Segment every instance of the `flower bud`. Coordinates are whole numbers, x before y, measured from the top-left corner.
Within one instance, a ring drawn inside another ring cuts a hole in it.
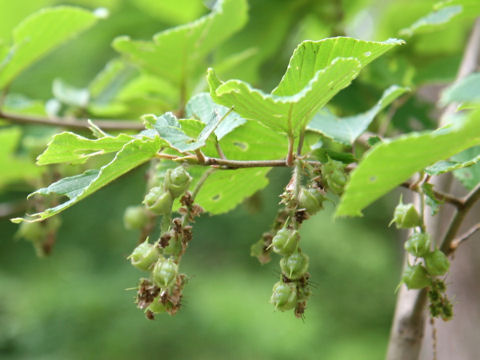
[[[299,279],[306,273],[309,264],[309,260],[308,256],[300,252],[295,252],[288,256],[281,259],[280,264],[282,272],[290,279],[295,280]]]
[[[283,256],[289,255],[293,253],[297,249],[298,243],[300,237],[297,230],[293,230],[286,228],[281,228],[276,234],[273,238],[272,243],[273,251]]]
[[[284,311],[294,308],[296,306],[297,298],[297,292],[295,283],[286,283],[279,281],[274,285],[272,295],[270,301],[275,307],[277,310]]]
[[[396,223],[396,227],[400,229],[401,228],[405,229],[406,228],[412,228],[417,226],[421,226],[422,220],[419,214],[413,204],[409,203],[404,205],[401,199],[394,211],[394,217],[390,224],[394,222]]]
[[[146,240],[140,244],[133,250],[132,254],[128,257],[130,260],[132,265],[137,268],[145,271],[149,270],[158,259],[160,255],[159,251],[156,245],[151,244]]]
[[[413,233],[407,240],[404,245],[405,250],[411,254],[418,257],[422,257],[429,252],[430,248],[430,238],[428,234],[424,233]]]
[[[170,192],[174,198],[178,197],[187,190],[192,180],[192,178],[185,169],[184,167],[180,166],[176,168],[168,170],[165,177],[165,186]]]
[[[142,229],[148,222],[148,216],[146,210],[143,206],[130,206],[125,210],[123,219],[125,228],[128,229]]]
[[[309,189],[302,187],[300,191],[299,197],[298,201],[299,201],[299,208],[305,208],[309,214],[313,215],[314,214],[323,208],[323,202],[326,198],[323,191],[319,189],[315,188],[309,188]]]
[[[450,263],[446,255],[440,250],[436,250],[430,253],[429,253],[424,257],[427,270],[432,276],[440,276],[445,274],[449,269]]]
[[[155,265],[152,272],[152,275],[154,283],[161,288],[167,288],[171,286],[175,281],[176,277],[178,273],[178,266],[172,259],[168,259],[160,258]]]
[[[425,268],[422,265],[418,264],[410,267],[410,264],[404,271],[402,278],[402,282],[406,285],[408,289],[421,289],[431,284],[431,281]]]
[[[148,192],[143,201],[147,209],[158,215],[168,215],[171,211],[173,200],[172,196],[169,191],[165,191],[160,187],[154,187]]]

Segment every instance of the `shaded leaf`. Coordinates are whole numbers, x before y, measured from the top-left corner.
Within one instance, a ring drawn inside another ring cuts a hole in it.
[[[459,180],[466,189],[471,190],[477,186],[480,182],[480,146],[476,146],[466,150],[460,153],[455,155],[451,158],[452,160],[463,164],[467,164],[467,166],[458,169],[453,172],[454,176]]]
[[[219,140],[239,126],[245,123],[247,121],[233,111],[224,118],[225,114],[230,111],[230,109],[221,105],[215,104],[208,93],[200,93],[190,99],[186,106],[186,115],[190,118],[195,118],[201,121],[205,124],[208,124],[213,118],[218,117],[223,118],[223,119],[214,131],[216,136]]]
[[[43,9],[26,18],[13,31],[13,43],[8,54],[0,63],[0,89],[9,84],[18,74],[33,63],[64,42],[95,24],[98,19],[93,13],[79,8],[64,6]]]
[[[385,91],[381,98],[376,105],[366,112],[358,115],[340,118],[325,110],[322,110],[316,114],[310,123],[308,124],[307,129],[313,131],[318,132],[334,140],[348,145],[353,144],[356,139],[366,130],[377,114],[399,97],[410,90],[407,88],[394,85]]]
[[[480,73],[473,73],[461,79],[457,82],[443,91],[441,98],[441,103],[445,105],[446,104],[454,102],[462,103],[465,102],[480,102]]]
[[[433,190],[433,185],[429,183],[423,183],[422,186],[422,190],[423,192],[426,196],[426,204],[430,207],[431,211],[431,215],[433,216],[437,214],[440,208],[440,205],[444,203],[445,202],[441,200],[436,197]]]
[[[386,193],[408,179],[415,173],[436,162],[450,157],[480,142],[480,112],[475,112],[466,117],[457,119],[455,123],[435,131],[420,133],[412,133],[393,140],[387,140],[378,144],[365,154],[357,168],[352,172],[336,212],[336,216],[356,216],[361,215],[361,210]]]

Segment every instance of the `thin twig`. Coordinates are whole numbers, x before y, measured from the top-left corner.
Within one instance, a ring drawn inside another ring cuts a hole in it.
[[[469,211],[472,207],[480,198],[480,183],[462,200],[463,206],[459,208],[454,216],[452,221],[449,226],[441,245],[440,249],[448,255],[452,253],[455,249],[451,246],[465,218]]]
[[[463,200],[452,195],[436,190],[432,189],[432,191],[435,196],[438,200],[443,201],[452,205],[458,208],[464,207]],[[418,192],[418,187],[414,186],[415,184],[407,181],[402,183],[400,186],[401,186],[415,192]]]
[[[451,243],[450,248],[453,252],[457,249],[460,244],[467,240],[479,230],[480,230],[480,223],[478,223],[472,227],[467,231],[459,237],[457,238]]]
[[[31,115],[7,113],[0,110],[0,118],[14,123],[40,125],[55,126],[73,129],[89,129],[88,119],[82,119],[67,117],[44,117]],[[144,130],[145,128],[142,122],[138,121],[124,120],[115,120],[110,119],[106,120],[92,120],[98,127],[104,130],[122,131],[123,130]]]

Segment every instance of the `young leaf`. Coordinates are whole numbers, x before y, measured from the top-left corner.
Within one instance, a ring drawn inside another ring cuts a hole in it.
[[[210,93],[214,101],[228,107],[234,106],[235,112],[247,119],[256,120],[276,130],[290,134],[295,134],[306,126],[318,109],[322,107],[337,93],[350,84],[353,79],[357,77],[361,69],[376,58],[395,46],[404,43],[399,40],[389,40],[385,42],[370,42],[340,37],[316,41],[305,41],[300,44],[293,54],[286,72],[279,84],[270,94],[266,94],[244,82],[236,80],[221,82],[215,75],[213,70],[209,70],[207,78],[210,88]]]
[[[361,210],[386,193],[408,179],[415,173],[440,160],[448,158],[480,142],[480,110],[462,118],[456,119],[455,123],[435,131],[420,133],[412,133],[393,140],[387,140],[375,146],[367,152],[358,166],[352,173],[336,212],[336,216],[356,216],[361,215]]]
[[[37,167],[30,161],[26,158],[23,158],[13,155],[21,136],[21,132],[19,128],[15,127],[0,129],[0,169],[3,169],[0,178],[0,187],[15,181],[36,177],[41,173],[41,169]]]
[[[318,132],[334,140],[348,145],[353,144],[356,139],[365,131],[380,111],[381,111],[400,96],[409,91],[408,88],[393,85],[385,91],[381,98],[376,105],[366,112],[358,115],[341,118],[337,117],[331,113],[324,110],[317,113],[307,127],[307,130]]]
[[[163,78],[168,80],[177,86],[181,86],[185,79],[189,79],[198,70],[197,68],[204,60],[207,54],[214,50],[219,44],[243,27],[247,19],[247,4],[245,0],[220,0],[211,13],[191,23],[173,28],[156,34],[151,42],[145,41],[134,41],[127,37],[119,37],[114,40],[113,48],[124,55],[132,62],[144,69]]]
[[[234,112],[229,113],[225,118],[225,114],[231,110],[229,108],[214,103],[211,97],[208,93],[200,93],[191,98],[186,107],[186,113],[187,117],[197,119],[201,121],[205,124],[207,124],[215,117],[219,117],[223,119],[215,130],[215,134],[218,140],[222,139],[226,135],[232,131],[237,127],[244,124],[246,120]]]
[[[133,139],[133,137],[125,134],[120,134],[115,137],[111,136],[107,136],[97,139],[89,139],[71,132],[64,132],[55,135],[49,143],[47,148],[37,159],[37,165],[45,165],[59,163],[74,163],[76,164],[83,163],[93,156],[114,152],[121,150],[124,145]]]
[[[98,19],[93,13],[79,8],[64,6],[43,9],[26,18],[13,31],[13,43],[7,56],[1,61],[0,70],[0,88],[4,88],[23,70],[55,48],[69,39],[92,26]]]
[[[454,156],[449,160],[440,161],[426,168],[425,170],[428,174],[433,176],[469,167],[476,164],[480,161],[479,147],[473,147],[475,148],[468,149]]]
[[[42,221],[63,211],[90,195],[127,172],[139,166],[154,157],[160,146],[160,142],[158,138],[150,138],[146,137],[134,139],[124,145],[122,149],[117,153],[113,160],[99,169],[88,170],[82,174],[62,179],[45,188],[41,188],[28,196],[41,195],[45,196],[54,194],[61,196],[66,196],[68,200],[56,206],[41,212],[29,215],[25,218],[15,218],[10,221],[17,223],[24,221],[31,222]]]
[[[441,204],[445,203],[444,202],[436,197],[434,192],[433,189],[433,185],[429,183],[423,183],[422,186],[422,190],[426,197],[426,204],[430,207],[431,211],[431,215],[433,216],[437,214],[440,208]]]

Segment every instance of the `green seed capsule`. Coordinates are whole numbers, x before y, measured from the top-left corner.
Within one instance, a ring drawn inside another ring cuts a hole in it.
[[[167,215],[171,213],[172,203],[173,205],[173,200],[172,196],[169,191],[165,191],[160,187],[154,187],[148,192],[143,201],[147,209],[158,215]]]
[[[125,209],[123,220],[125,228],[130,229],[142,229],[148,222],[148,216],[146,210],[143,206],[130,206]]]
[[[395,222],[397,228],[402,229],[408,228],[412,228],[417,226],[421,226],[422,220],[419,214],[413,204],[409,203],[404,205],[401,199],[394,211],[394,216],[391,223]]]
[[[270,301],[275,307],[277,310],[284,311],[291,309],[295,307],[297,302],[297,292],[295,283],[286,283],[279,281],[274,285],[272,295]]]
[[[280,264],[282,271],[289,279],[296,280],[301,278],[306,272],[308,268],[309,262],[309,258],[304,253],[296,252],[288,256],[281,259]]]
[[[281,228],[283,229],[279,230],[272,240],[272,245],[273,251],[280,255],[285,256],[292,254],[297,248],[300,237],[298,231],[285,228]]]
[[[153,265],[159,258],[160,254],[158,249],[155,245],[148,243],[148,240],[140,244],[133,250],[132,254],[128,257],[130,260],[132,265],[141,270],[148,271]]]
[[[309,214],[313,215],[323,208],[323,202],[326,198],[324,192],[319,189],[315,188],[309,188],[309,189],[302,187],[300,191],[299,197],[298,201],[299,201],[299,208],[305,208]]]
[[[35,243],[43,241],[47,233],[47,228],[42,224],[38,222],[22,222],[20,225],[16,235],[23,238],[28,241]]]
[[[180,166],[172,170],[168,170],[166,174],[165,181],[165,185],[172,195],[175,198],[179,196],[187,190],[192,180],[192,178],[184,168],[184,167]]]
[[[344,187],[347,181],[347,176],[345,172],[345,164],[339,161],[328,159],[327,163],[323,164],[322,169],[322,174],[325,181],[329,189],[335,194],[340,195],[343,193]]]
[[[427,270],[431,275],[436,276],[440,276],[446,274],[449,269],[450,263],[446,255],[440,250],[435,250],[424,257]]]
[[[168,245],[162,249],[163,254],[168,255],[177,256],[182,250],[182,244],[181,239],[172,234],[168,242]]]
[[[171,286],[175,281],[176,277],[178,273],[178,266],[172,259],[168,259],[160,258],[155,265],[152,272],[152,276],[154,281],[156,285],[162,288],[167,288]]]
[[[418,257],[422,257],[427,254],[430,250],[430,244],[431,244],[429,235],[425,233],[414,233],[409,237],[405,243],[404,247],[406,251],[413,255]]]
[[[406,268],[402,277],[402,281],[404,282],[408,289],[421,289],[431,284],[431,281],[425,268],[422,265],[418,264],[413,266],[409,266]]]
[[[154,301],[144,310],[146,311],[150,311],[155,314],[158,314],[166,312],[166,306],[159,301],[160,300],[158,297],[154,299]]]

